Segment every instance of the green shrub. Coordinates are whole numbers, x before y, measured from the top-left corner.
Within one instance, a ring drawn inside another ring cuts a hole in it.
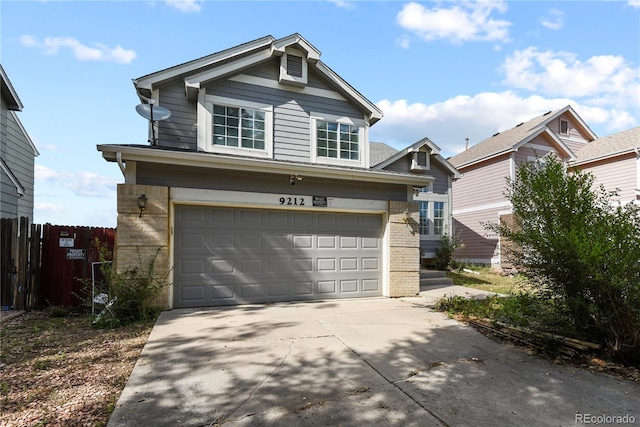
[[[111,255],[105,245],[98,245],[101,263],[101,270],[106,280],[108,289],[108,302],[92,323],[99,327],[118,327],[141,321],[155,319],[161,309],[153,304],[155,299],[168,284],[165,277],[160,277],[156,270],[156,262],[161,250],[159,247],[153,256],[145,261],[138,252],[138,265],[129,268],[122,272],[115,271],[110,263]]]
[[[454,252],[463,246],[458,236],[451,236],[447,234],[443,234],[440,240],[441,244],[440,248],[436,249],[436,268],[439,270],[445,270],[449,267],[452,262],[452,257]]]
[[[578,338],[603,344],[614,357],[626,363],[640,365],[640,238],[640,207],[632,204],[617,207],[613,198],[616,193],[607,192],[602,186],[594,188],[593,175],[579,171],[567,173],[562,162],[554,157],[549,157],[542,168],[531,162],[518,167],[516,179],[508,181],[507,196],[512,204],[514,214],[512,223],[504,222],[484,225],[487,229],[495,231],[512,243],[504,246],[505,254],[523,267],[523,273],[534,283],[538,300],[547,302],[544,315],[554,322],[564,323],[565,328],[572,329]]]

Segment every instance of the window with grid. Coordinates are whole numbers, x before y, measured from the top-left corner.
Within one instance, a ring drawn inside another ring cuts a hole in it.
[[[265,147],[265,112],[260,110],[238,107],[228,106],[213,104],[213,144],[231,147],[237,147],[263,150]]]
[[[354,160],[359,160],[359,137],[360,127],[348,124],[318,120],[316,122],[317,156],[321,157]]]
[[[433,215],[434,229],[434,235],[442,235],[444,230],[444,202],[434,202],[434,211]]]
[[[429,235],[429,225],[428,202],[421,201],[423,202],[419,202],[419,228],[420,226],[419,233],[422,235]]]

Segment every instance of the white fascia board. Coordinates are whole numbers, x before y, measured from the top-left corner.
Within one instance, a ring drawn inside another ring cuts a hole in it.
[[[145,89],[152,90],[154,85],[169,79],[174,78],[192,71],[211,66],[235,56],[239,56],[247,53],[259,48],[271,45],[275,39],[271,36],[267,36],[256,40],[198,59],[141,77],[133,80],[134,86],[139,89]]]
[[[21,131],[24,135],[26,139],[33,151],[34,155],[36,158],[40,154],[35,145],[33,141],[24,127],[22,123],[19,119],[17,115],[14,111],[10,111],[10,112],[18,125]]]
[[[456,166],[453,166],[459,169],[475,165],[481,163],[485,161],[490,160],[515,151],[513,148],[509,148],[485,156]]]
[[[377,106],[372,103],[340,77],[321,61],[318,61],[315,65],[317,71],[318,71],[330,80],[334,84],[342,90],[369,112],[369,123],[372,125],[383,117],[383,113]]]
[[[209,168],[233,170],[259,171],[267,173],[289,174],[346,180],[373,182],[406,185],[425,186],[434,181],[435,177],[426,175],[416,176],[363,169],[363,170],[333,167],[321,165],[288,163],[256,158],[235,157],[195,152],[180,152],[168,150],[154,149],[113,145],[98,145],[97,148],[107,161],[116,161],[117,153],[121,153],[121,159],[125,161],[135,161]]]
[[[268,48],[259,52],[226,64],[198,74],[191,75],[185,78],[185,86],[188,93],[196,94],[201,87],[208,82],[226,75],[231,74],[264,61],[268,60],[272,57],[272,53]]]
[[[318,61],[322,53],[299,34],[297,33],[291,35],[274,41],[272,45],[274,50],[278,56],[282,56],[285,52],[286,47],[297,45],[306,52],[306,60],[314,63]]]
[[[4,70],[0,64],[0,80],[1,92],[7,92],[10,101],[7,105],[7,108],[10,110],[22,111],[23,105],[19,97],[7,75]]]
[[[16,188],[16,191],[19,196],[23,196],[26,190],[19,181],[18,179],[13,173],[2,157],[0,157],[0,167],[4,172]]]

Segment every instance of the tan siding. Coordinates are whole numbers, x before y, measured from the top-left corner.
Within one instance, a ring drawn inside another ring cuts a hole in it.
[[[509,156],[507,155],[488,163],[472,167],[462,169],[463,177],[453,183],[453,208],[454,212],[459,209],[468,208],[505,201],[505,198],[503,193],[506,186],[506,178],[510,176],[510,167]]]
[[[613,158],[588,165],[582,166],[583,171],[592,173],[595,178],[594,185],[598,186],[603,183],[607,191],[611,191],[617,188],[620,190],[618,199],[624,203],[635,199],[635,194],[637,183],[637,162],[635,152],[630,154]]]
[[[497,257],[497,249],[498,237],[493,232],[485,230],[482,223],[493,222],[497,222],[499,209],[492,209],[483,211],[467,213],[455,216],[454,221],[456,234],[464,246],[455,253],[456,260],[478,263],[489,264],[492,258]]]

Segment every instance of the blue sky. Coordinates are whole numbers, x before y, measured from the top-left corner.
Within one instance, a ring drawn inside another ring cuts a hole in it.
[[[124,181],[117,165],[103,161],[96,144],[138,144],[147,142],[147,122],[134,111],[139,102],[130,80],[267,35],[279,38],[298,32],[322,52],[321,60],[383,110],[384,118],[370,129],[370,139],[402,148],[426,136],[442,148],[445,157],[463,150],[466,137],[472,145],[500,130],[505,130],[545,112],[571,104],[599,137],[640,125],[640,1],[485,1],[481,2],[335,1],[230,2],[212,1],[0,1],[0,60],[25,108],[17,114],[41,153],[36,160],[35,222],[68,225],[116,226],[116,184]]]

